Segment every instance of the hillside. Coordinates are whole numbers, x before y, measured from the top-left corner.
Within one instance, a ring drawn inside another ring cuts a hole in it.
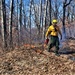
[[[47,53],[47,50],[45,46],[42,46],[38,45],[38,47],[34,46],[30,46],[32,47],[30,49],[29,45],[25,45],[18,50],[17,47],[15,50],[11,51],[4,51],[4,53],[1,49],[0,52],[0,75],[75,75],[75,40],[73,39],[68,39],[68,41],[62,42],[62,46],[63,45],[59,52],[60,54],[59,58],[57,55],[56,57],[53,51],[49,53],[48,51]]]

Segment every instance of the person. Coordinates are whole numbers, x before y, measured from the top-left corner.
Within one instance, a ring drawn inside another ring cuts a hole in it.
[[[59,39],[58,34],[60,34],[62,40],[62,35],[60,29],[57,25],[57,20],[55,18],[52,22],[52,23],[51,27],[50,25],[46,33],[46,39],[48,39],[49,34],[50,36],[50,42],[48,46],[48,52],[50,52],[50,50],[54,45],[56,49],[55,51],[55,54],[59,56],[58,49],[59,51]]]

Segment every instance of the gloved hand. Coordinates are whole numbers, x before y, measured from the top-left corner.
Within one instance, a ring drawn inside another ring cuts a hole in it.
[[[48,44],[49,40],[48,37],[46,37],[45,42],[45,44]]]

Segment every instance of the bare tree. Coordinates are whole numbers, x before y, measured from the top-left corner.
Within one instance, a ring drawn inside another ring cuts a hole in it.
[[[41,14],[42,10],[42,0],[40,0],[40,5],[39,6],[36,4],[34,4],[34,0],[33,1],[33,3],[32,3],[34,11],[34,21],[38,31],[37,32],[37,37],[39,40],[40,36],[40,32],[42,20],[42,12]]]
[[[13,48],[13,44],[12,35],[12,28],[13,16],[13,8],[14,0],[10,0],[10,8],[9,21],[9,41],[10,39],[9,43],[11,50]]]
[[[51,24],[51,19],[52,21],[51,14],[52,13],[51,10],[52,12],[51,6],[52,8],[51,4],[51,0],[49,0],[49,4],[50,4],[49,8],[50,20],[50,26]]]
[[[17,0],[17,25],[16,23],[17,27],[17,31],[18,30],[17,34],[18,36],[17,35],[18,43],[18,48],[20,46],[19,37],[19,33],[20,35],[19,30],[20,32],[19,27],[19,1]]]
[[[68,4],[67,1],[68,0],[65,0],[63,3],[63,29],[62,29],[64,36],[63,38],[66,38],[66,34],[65,25],[65,17],[66,7],[70,4],[72,0],[69,0]]]
[[[45,5],[44,15],[43,26],[43,35],[45,39],[45,34],[46,24],[46,20],[47,12],[48,0],[46,0]]]
[[[71,22],[73,22],[75,17],[74,12],[75,12],[74,8],[75,10],[75,4],[71,6],[73,7],[72,8],[70,12],[72,12],[71,15]]]
[[[2,34],[2,39],[3,43],[1,44],[3,44],[3,48],[5,48],[6,50],[7,46],[7,36],[6,23],[6,11],[5,0],[1,0],[1,22],[2,26],[1,24]]]
[[[57,0],[55,0],[55,15],[54,13],[55,19],[58,19],[58,7],[57,2],[58,4]]]
[[[33,0],[30,0],[30,11],[29,18],[29,22],[30,34],[30,45],[31,43],[31,13],[32,9],[31,11],[32,7],[32,4]]]
[[[41,27],[42,19],[42,0],[40,0],[40,14],[39,12],[40,18],[40,25]],[[39,32],[40,34],[40,31]]]
[[[67,11],[67,18],[69,24],[70,18],[70,8],[71,10],[70,6],[68,6]]]
[[[22,0],[20,0],[19,8],[16,10],[19,12],[18,15],[19,22],[18,23],[18,37],[19,39],[18,38],[19,46],[20,47],[22,40],[22,33],[21,35],[22,31]]]
[[[26,10],[25,7],[24,2],[23,4],[23,9],[24,21],[24,27],[26,30],[26,11],[24,10]]]

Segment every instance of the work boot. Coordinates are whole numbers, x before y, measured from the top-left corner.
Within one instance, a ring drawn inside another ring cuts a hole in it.
[[[60,54],[59,53],[55,53],[56,56],[60,56]]]
[[[56,56],[60,56],[60,55],[57,50],[55,53]]]
[[[50,49],[48,49],[48,52],[50,52]]]

